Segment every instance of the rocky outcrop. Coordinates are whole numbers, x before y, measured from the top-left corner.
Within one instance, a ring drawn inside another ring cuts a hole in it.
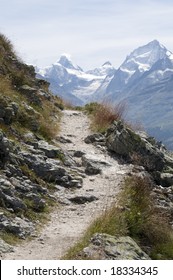
[[[48,182],[52,182],[61,185],[65,187],[75,187],[79,188],[83,185],[81,180],[77,179],[78,175],[77,170],[76,173],[77,175],[75,176],[70,172],[66,166],[70,167],[71,166],[76,166],[75,162],[67,152],[64,152],[59,148],[53,145],[49,145],[46,141],[38,141],[38,143],[34,144],[35,149],[32,149],[33,152],[21,152],[21,157],[23,164],[28,166],[32,170],[34,171],[37,176]]]
[[[0,207],[6,211],[0,215],[0,230],[3,232],[9,233],[23,239],[30,235],[34,234],[35,228],[37,224],[32,221],[32,219],[28,218],[28,213],[37,213],[30,216],[44,212],[48,204],[48,201],[56,201],[56,198],[51,193],[49,189],[49,183],[67,188],[82,188],[82,180],[74,159],[66,152],[54,145],[42,140],[38,141],[32,133],[25,135],[26,143],[23,143],[22,148],[16,145],[6,137],[4,133],[0,131],[0,166],[1,170],[0,179]],[[88,201],[93,198],[86,198],[84,203]],[[11,218],[14,214],[16,217]],[[42,181],[38,181],[40,177]]]
[[[5,215],[1,214],[0,215],[0,230],[7,232],[5,233],[10,233],[18,237],[19,238],[24,239],[28,236],[31,236],[35,231],[35,227],[34,223],[30,221],[27,219],[23,219],[19,217],[15,217],[14,219],[8,218]]]
[[[137,165],[143,166],[153,177],[156,183],[166,187],[173,185],[173,158],[170,154],[161,143],[156,141],[153,137],[149,137],[146,133],[142,132],[135,132],[130,128],[126,125],[119,121],[113,124],[108,130],[106,136],[106,145],[109,151],[113,152],[119,157],[121,157],[127,161]]]
[[[108,130],[106,136],[106,144],[109,150],[114,152],[119,155],[124,157],[128,160],[131,160],[132,162],[137,161],[138,164],[143,166],[149,171],[162,171],[164,167],[165,162],[163,153],[160,151],[159,147],[153,138],[151,138],[145,135],[141,135],[133,131],[133,130],[126,126],[120,121],[118,121],[113,124]]]
[[[117,237],[106,234],[95,234],[92,238],[90,243],[88,247],[84,248],[82,252],[80,254],[86,258],[88,259],[107,260],[149,260],[150,258],[137,244],[130,236]]]

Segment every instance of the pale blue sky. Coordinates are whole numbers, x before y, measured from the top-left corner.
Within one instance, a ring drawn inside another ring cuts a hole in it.
[[[63,53],[70,53],[73,61],[85,70],[99,66],[109,59],[115,67],[119,67],[127,55],[137,47],[147,43],[153,39],[157,39],[171,51],[173,51],[173,0],[78,0],[1,0],[0,31],[10,38],[19,54],[25,62],[42,66],[46,66],[51,64],[58,60],[59,56]]]

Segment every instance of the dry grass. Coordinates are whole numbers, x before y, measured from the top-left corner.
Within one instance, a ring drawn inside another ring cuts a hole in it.
[[[69,251],[64,258],[67,259],[81,259],[85,258],[81,252],[83,248],[87,247],[93,234],[98,233],[105,233],[118,236],[131,236],[141,247],[145,251],[154,259],[173,259],[173,232],[169,222],[169,216],[157,207],[157,203],[151,194],[153,185],[149,178],[143,178],[139,176],[132,176],[125,180],[122,192],[120,194],[117,202],[109,208],[107,208],[99,218],[95,220],[87,230],[83,238],[73,247]]]
[[[149,254],[154,258],[158,257],[157,256],[159,252],[161,258],[166,259],[173,258],[173,232],[170,223],[170,218],[168,213],[157,206],[157,201],[152,194],[153,184],[149,178],[137,176],[133,176],[126,179],[119,203],[121,206],[125,207],[124,215],[126,222],[129,234],[132,238],[136,239],[143,248],[150,247]],[[166,253],[163,249],[168,247],[168,244],[170,244],[170,251]]]
[[[122,120],[125,114],[126,110],[127,107],[125,103],[121,103],[114,105],[107,103],[98,104],[96,103],[92,103],[85,106],[86,111],[91,115],[91,129],[94,131],[101,132],[101,133],[105,132],[108,128],[113,122],[121,119]]]
[[[14,54],[14,48],[12,43],[11,42],[4,34],[0,33],[0,44],[2,51],[7,51],[5,52],[11,53],[13,52]]]

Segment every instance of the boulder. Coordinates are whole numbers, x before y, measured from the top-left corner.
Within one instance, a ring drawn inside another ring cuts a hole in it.
[[[69,174],[67,170],[62,166],[62,162],[61,161],[57,159],[47,158],[46,156],[42,155],[36,155],[25,152],[22,152],[23,160],[24,164],[26,165],[38,175],[39,177],[48,182],[53,182],[57,184],[61,185],[65,187],[81,187],[81,181],[79,180],[75,180],[75,176]]]
[[[101,174],[102,170],[105,166],[110,166],[110,164],[106,161],[101,158],[98,158],[98,155],[97,157],[91,154],[86,154],[88,155],[83,155],[82,158],[82,164],[85,168],[85,173],[88,175],[94,175]]]
[[[84,248],[82,253],[89,259],[106,260],[150,260],[150,258],[137,244],[130,236],[117,237],[106,234],[97,234],[99,233],[95,234],[91,240],[91,242],[88,247]]]
[[[61,143],[65,144],[67,143],[71,143],[73,142],[69,139],[62,136],[57,136],[56,139],[58,141]]]
[[[63,159],[64,155],[61,148],[59,148],[53,145],[48,144],[46,141],[40,140],[42,141],[38,141],[37,144],[38,144],[37,149],[39,149],[43,151],[44,151],[45,155],[49,158],[56,158]]]
[[[134,163],[136,163],[145,167],[147,171],[162,171],[165,165],[164,154],[160,151],[159,147],[156,142],[145,134],[141,135],[138,133],[136,133],[131,129],[125,125],[120,121],[116,121],[108,130],[106,136],[106,144],[109,150],[114,152],[118,155],[130,160]]]

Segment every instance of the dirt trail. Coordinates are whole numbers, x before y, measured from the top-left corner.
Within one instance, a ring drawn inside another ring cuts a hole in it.
[[[3,259],[11,259],[15,260],[19,259],[28,260],[53,260],[60,259],[71,246],[75,244],[85,231],[89,224],[109,205],[111,200],[115,197],[119,189],[120,184],[123,179],[125,174],[129,171],[129,165],[120,165],[117,161],[112,158],[105,152],[91,144],[85,144],[84,139],[86,136],[90,134],[89,127],[89,122],[87,116],[81,112],[71,111],[64,111],[62,119],[61,131],[60,136],[70,139],[71,143],[60,144],[64,150],[75,151],[81,151],[88,155],[96,157],[108,163],[102,170],[102,174],[91,176],[86,175],[83,179],[83,188],[71,191],[63,188],[57,192],[59,197],[68,198],[69,195],[92,195],[97,197],[99,199],[92,202],[83,204],[78,204],[68,203],[54,210],[50,215],[50,221],[45,225],[40,233],[31,241],[25,241],[16,247],[13,253],[6,254]]]

